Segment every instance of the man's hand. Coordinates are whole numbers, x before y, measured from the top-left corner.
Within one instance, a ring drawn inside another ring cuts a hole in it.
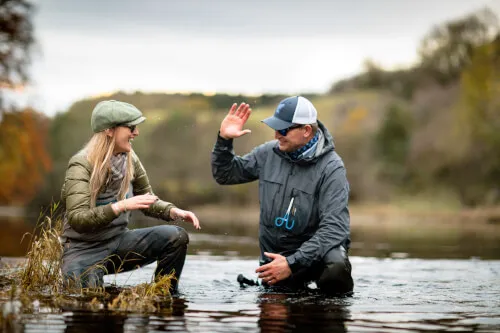
[[[251,109],[248,104],[241,103],[238,108],[235,102],[231,107],[228,113],[221,123],[220,132],[220,136],[225,139],[230,139],[237,138],[246,134],[251,133],[249,129],[242,130],[244,125],[248,119],[251,113]]]
[[[263,265],[256,269],[256,273],[259,273],[258,277],[270,285],[272,285],[289,277],[292,273],[287,261],[285,257],[279,254],[264,252],[264,255],[272,259],[270,263]]]
[[[195,228],[199,230],[200,229],[201,229],[199,220],[198,219],[195,214],[190,211],[186,211],[178,208],[171,208],[170,211],[170,215],[171,219],[184,221],[190,223],[192,223]]]

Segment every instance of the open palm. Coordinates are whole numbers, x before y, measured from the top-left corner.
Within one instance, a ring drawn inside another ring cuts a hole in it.
[[[251,110],[248,104],[241,103],[238,108],[235,102],[231,107],[228,113],[221,123],[220,132],[221,137],[228,139],[237,138],[241,136],[251,132],[249,129],[242,130],[244,125],[248,119],[251,113]]]

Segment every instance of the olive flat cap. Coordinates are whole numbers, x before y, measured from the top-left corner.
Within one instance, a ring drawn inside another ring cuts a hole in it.
[[[141,111],[131,104],[114,100],[106,100],[98,103],[92,111],[91,122],[92,132],[97,133],[109,128],[112,128],[118,126],[128,126],[137,125],[143,122],[146,118],[143,116]]]

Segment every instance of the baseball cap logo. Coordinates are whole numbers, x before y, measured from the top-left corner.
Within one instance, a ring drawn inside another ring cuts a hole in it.
[[[279,104],[276,110],[276,114],[279,114],[284,107],[285,107],[285,103],[280,103],[282,104]]]

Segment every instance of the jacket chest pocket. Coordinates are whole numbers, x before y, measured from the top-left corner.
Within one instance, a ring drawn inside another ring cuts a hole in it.
[[[273,225],[275,215],[279,213],[275,207],[279,204],[278,199],[280,196],[280,191],[282,191],[283,185],[282,183],[275,179],[262,179],[259,183],[260,212],[261,218],[261,222],[265,225],[269,226]]]
[[[312,222],[315,202],[314,201],[314,191],[309,187],[302,187],[300,188],[294,187],[291,194],[293,198],[293,205],[291,209],[289,218],[294,224],[293,228],[288,229],[290,234],[297,235],[302,235],[308,228]]]

